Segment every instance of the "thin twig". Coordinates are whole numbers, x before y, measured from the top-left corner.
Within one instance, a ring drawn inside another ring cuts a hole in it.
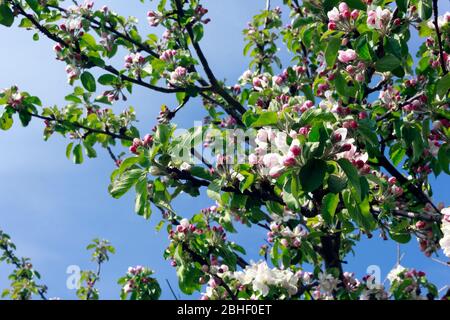
[[[175,300],[179,300],[178,299],[168,279],[165,279],[166,282]]]

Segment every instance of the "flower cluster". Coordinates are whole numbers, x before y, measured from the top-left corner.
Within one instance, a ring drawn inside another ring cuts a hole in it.
[[[143,147],[144,148],[150,147],[153,143],[153,136],[149,134],[147,134],[142,140],[137,138],[134,139],[132,145],[129,147],[129,151],[134,154],[139,154],[139,148]]]
[[[283,299],[291,297],[297,293],[300,282],[299,276],[295,273],[289,270],[284,270],[277,268],[270,268],[265,261],[259,261],[261,262],[251,264],[241,271],[231,272],[224,272],[222,275],[223,279],[236,282],[235,286],[242,292],[244,291],[250,295],[250,299],[257,299],[272,298]],[[210,282],[205,294],[203,295],[205,299],[214,299],[217,285],[215,282]]]
[[[316,299],[320,299],[324,300],[333,299],[333,293],[337,288],[339,284],[341,281],[334,276],[334,275],[329,273],[323,272],[324,273],[319,273],[318,278],[318,285],[313,293],[314,298]]]
[[[170,73],[170,77],[169,82],[170,85],[177,86],[185,84],[187,80],[188,75],[188,71],[185,67],[179,66],[174,70],[174,71]]]
[[[372,275],[365,275],[362,279],[360,286],[361,292],[359,299],[362,300],[385,300],[389,299],[389,294],[386,290],[383,284],[378,282],[376,278]]]
[[[375,7],[377,8],[373,10],[369,10],[367,14],[367,23],[369,27],[370,28],[374,29],[379,30],[384,33],[385,33],[389,26],[389,23],[392,17],[392,12],[388,9],[383,9],[380,7]]]
[[[195,8],[194,12],[194,16],[196,20],[204,24],[208,24],[211,20],[210,18],[204,18],[204,16],[208,13],[208,9],[205,8],[201,5],[199,5]]]
[[[166,50],[160,54],[159,59],[165,62],[172,62],[174,57],[176,56],[177,52],[177,51],[172,49],[170,50]]]
[[[157,11],[149,11],[147,14],[147,18],[148,22],[152,27],[156,27],[164,20],[164,16],[161,12]]]
[[[358,19],[359,15],[359,10],[353,10],[352,12],[346,2],[341,2],[338,7],[334,7],[332,10],[327,13],[329,19],[328,28],[330,30],[334,30],[351,31],[354,26],[354,21]]]
[[[139,53],[132,53],[127,55],[126,55],[124,59],[125,61],[125,68],[131,71],[136,75],[134,76],[139,76],[141,73],[146,63],[146,60],[144,56],[143,56]]]
[[[298,139],[292,139],[292,142],[288,146],[287,139],[287,134],[283,132],[277,131],[271,128],[263,128],[258,131],[255,141],[257,145],[254,152],[249,157],[250,164],[257,167],[263,175],[267,175],[273,178],[277,178],[282,172],[286,168],[294,166],[297,162],[297,158],[301,153],[300,143]]]
[[[112,52],[112,51],[114,47],[115,37],[113,34],[106,32],[101,32],[100,36],[100,40],[99,43],[104,47],[107,52]]]
[[[441,230],[443,234],[443,236],[439,243],[445,255],[450,258],[450,207],[446,208],[441,211],[443,215],[442,222]]]
[[[267,235],[268,237],[268,242],[274,242],[274,240],[279,239],[280,243],[287,248],[299,248],[301,245],[302,239],[308,235],[308,231],[301,225],[297,225],[296,227],[292,229],[288,226],[284,226],[279,224],[273,221],[270,226],[270,230]]]
[[[357,124],[355,120],[351,120],[343,123],[343,128],[336,129],[333,133],[331,138],[333,143],[334,152],[337,159],[344,158],[348,160],[359,170],[361,174],[366,174],[370,172],[370,167],[368,163],[368,154],[365,152],[361,152],[357,147],[355,143],[355,139],[348,137],[349,131],[357,128]]]
[[[67,65],[65,69],[67,76],[68,83],[71,84],[80,76],[81,72],[80,68],[75,65]]]
[[[125,277],[121,278],[118,283],[122,285],[122,290],[121,297],[124,301],[129,296],[131,300],[156,300],[160,297],[161,293],[161,289],[156,279],[155,280],[152,276],[154,272],[146,267],[140,266],[130,267]]]
[[[436,236],[433,232],[433,226],[431,223],[423,221],[418,221],[415,225],[417,237],[417,242],[418,240],[420,250],[425,254],[425,256],[429,257],[435,252],[439,249],[438,243],[436,237]],[[427,211],[427,208],[424,208],[424,211]],[[433,212],[432,210],[428,210],[429,212]]]
[[[388,278],[391,284],[390,290],[396,299],[421,300],[425,300],[429,298],[437,296],[437,291],[435,287],[427,281],[426,277],[424,272],[413,269],[408,269],[400,265],[398,265],[388,274]],[[423,289],[428,289],[428,295],[423,295]]]
[[[5,89],[1,91],[1,94],[4,95],[6,100],[7,104],[13,108],[18,109],[22,106],[25,97],[23,93],[18,90],[20,89],[16,86],[12,86],[11,88]]]

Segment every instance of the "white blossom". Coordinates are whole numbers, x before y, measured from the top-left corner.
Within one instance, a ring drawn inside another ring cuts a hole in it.
[[[396,267],[391,270],[387,276],[387,279],[390,281],[391,285],[394,281],[399,280],[399,274],[400,274],[407,269],[406,268],[398,264]]]
[[[445,26],[450,22],[450,12],[447,11],[446,13],[438,17],[438,26],[440,29]],[[434,29],[435,27],[434,23],[434,19],[433,19],[429,21],[428,22],[427,24],[429,28]]]
[[[445,216],[443,216],[441,229],[443,234],[443,238],[439,241],[439,243],[445,255],[450,258],[450,207],[448,207],[443,209],[442,208],[441,213]]]

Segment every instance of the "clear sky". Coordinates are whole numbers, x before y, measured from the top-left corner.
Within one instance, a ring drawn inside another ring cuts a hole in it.
[[[29,127],[24,129],[18,123],[8,132],[0,131],[0,228],[11,235],[18,248],[18,254],[31,258],[36,268],[42,275],[42,281],[49,286],[49,296],[70,299],[75,298],[75,292],[66,288],[66,268],[70,265],[78,265],[82,268],[95,268],[89,260],[89,254],[84,249],[91,239],[98,237],[110,240],[118,251],[103,269],[102,278],[98,285],[102,298],[118,299],[120,289],[116,282],[126,271],[128,266],[142,264],[154,269],[163,289],[162,298],[173,298],[165,281],[169,280],[178,294],[175,270],[161,256],[168,243],[166,232],[157,233],[154,228],[160,217],[156,210],[151,220],[147,221],[134,214],[134,197],[133,192],[118,200],[109,196],[107,189],[110,173],[115,167],[105,151],[99,150],[97,159],[88,159],[80,167],[65,158],[65,150],[68,140],[55,136],[46,143],[42,138],[43,124],[34,120]],[[45,105],[64,105],[64,96],[72,91],[67,83],[63,64],[55,60],[51,42],[45,40],[33,42],[31,32],[16,27],[11,29],[0,27],[0,38],[2,42],[0,53],[0,89],[16,84],[20,89],[39,96]],[[218,77],[228,79],[231,85],[247,67],[248,60],[242,56],[243,43],[242,30],[254,14],[265,7],[265,0],[207,0],[203,3],[210,11],[211,23],[206,27],[203,45],[206,54]],[[396,245],[391,241],[385,242],[375,237],[370,240],[363,240],[356,250],[356,257],[348,257],[345,269],[362,276],[370,265],[380,265],[383,278],[396,262]],[[141,132],[150,131],[162,104],[172,106],[176,103],[173,97],[138,89],[126,104],[119,103],[113,107],[116,112],[131,104],[137,110]],[[411,243],[400,248],[406,254],[402,264],[408,267],[415,267],[428,273],[431,279],[440,287],[450,283],[450,269],[427,258],[420,253],[416,241],[412,239]],[[156,5],[154,1],[143,5],[139,1],[97,0],[96,6],[106,5],[123,15],[133,15],[139,18],[142,31],[160,34],[161,30],[153,30],[146,24],[145,13]],[[257,251],[265,232],[257,229],[240,228],[241,232],[230,237],[247,248],[249,259],[258,259]],[[189,217],[213,203],[205,197],[193,199],[186,197],[175,202],[175,208],[179,214]],[[200,106],[194,103],[178,114],[177,123],[182,127],[191,127],[195,120],[201,120]],[[435,186],[435,200],[450,203],[449,187],[450,181],[449,176],[441,176]],[[0,263],[0,291],[8,286],[7,276],[10,269]],[[442,12],[450,11],[450,1],[444,0],[441,4]],[[417,47],[417,39],[412,39],[412,47]],[[117,63],[123,63],[120,56]],[[273,1],[274,5],[283,1]]]

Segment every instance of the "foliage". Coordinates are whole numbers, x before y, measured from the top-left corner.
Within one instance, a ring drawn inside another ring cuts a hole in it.
[[[55,132],[70,138],[65,154],[77,164],[97,156],[97,149],[106,148],[117,166],[111,176],[109,191],[115,199],[134,189],[136,213],[148,220],[155,208],[163,214],[158,230],[166,226],[171,241],[164,255],[176,269],[180,289],[187,294],[204,290],[203,299],[403,299],[438,298],[438,292],[422,273],[411,269],[401,274],[388,291],[380,284],[373,286],[368,276],[359,281],[343,270],[342,261],[362,237],[370,238],[375,233],[399,243],[406,243],[416,236],[421,251],[429,258],[442,247],[448,256],[449,236],[445,221],[450,221],[449,209],[433,203],[430,176],[449,174],[450,146],[449,94],[450,90],[450,13],[439,16],[437,0],[354,0],[341,2],[333,0],[283,0],[284,7],[267,8],[256,15],[244,31],[245,45],[244,52],[251,60],[249,68],[235,84],[229,85],[215,76],[200,45],[209,19],[207,10],[196,0],[160,0],[156,10],[147,12],[150,27],[162,26],[166,31],[160,38],[157,34],[140,35],[135,17],[122,17],[106,6],[96,10],[91,0],[65,9],[58,0],[38,1],[6,0],[0,7],[0,24],[10,28],[14,22],[20,27],[35,31],[34,41],[43,36],[55,42],[54,50],[58,60],[65,64],[69,83],[73,88],[64,107],[43,107],[40,99],[14,86],[0,93],[0,129],[9,130],[18,119],[24,127],[34,118],[45,121],[44,138],[49,139]],[[172,109],[163,105],[153,133],[140,133],[135,126],[136,114],[131,107],[116,115],[110,106],[132,94],[134,86],[176,95],[179,105]],[[160,288],[149,269],[137,266],[118,282],[123,286],[122,299],[158,299]],[[262,262],[246,263],[244,247],[227,240],[227,234],[236,232],[236,223],[267,230],[268,245],[261,246]],[[200,97],[207,116],[201,125],[176,134],[176,115]],[[204,191],[216,204],[189,218],[187,212],[177,213],[170,204],[184,193],[194,198]],[[82,275],[87,286],[79,289],[80,299],[98,298],[97,292],[90,287],[99,277],[91,271]],[[100,267],[112,251],[108,244],[96,241],[94,259]],[[411,52],[409,45],[414,28],[424,39],[416,53]],[[289,52],[292,65],[286,65],[277,55],[281,46]],[[113,58],[126,50],[123,67],[112,66]],[[283,11],[287,9],[291,23],[286,26]],[[304,271],[306,265],[314,265],[313,273]],[[129,150],[116,155],[112,150],[125,148]]]

